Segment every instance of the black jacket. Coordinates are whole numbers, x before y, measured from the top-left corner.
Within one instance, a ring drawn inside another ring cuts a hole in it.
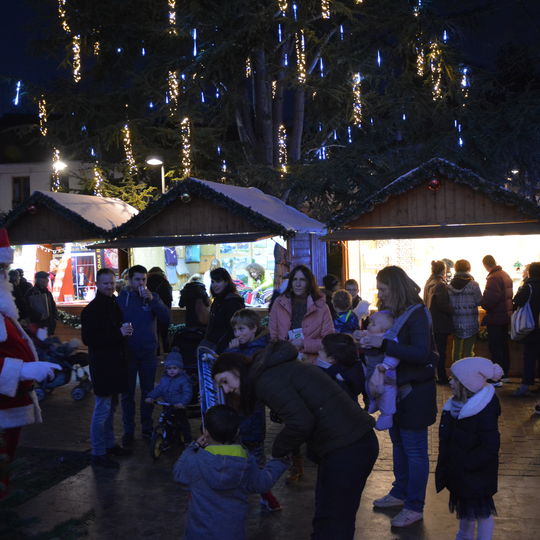
[[[218,353],[224,352],[234,335],[230,322],[232,317],[235,312],[246,307],[242,297],[236,293],[228,293],[223,296],[216,296],[210,308],[209,320],[204,340],[214,350]]]
[[[50,335],[54,334],[57,318],[57,308],[52,295],[48,289],[42,289],[37,286],[34,286],[26,291],[23,301],[24,307],[24,316],[21,318],[27,318],[31,323],[35,323],[40,327],[47,327],[48,333]]]
[[[83,309],[81,315],[82,339],[89,349],[89,361],[91,377],[94,389],[94,393],[98,396],[107,396],[128,391],[128,359],[126,351],[127,341],[121,334],[120,329],[122,322],[122,313],[115,296],[109,297],[102,294],[98,291],[95,298]]]
[[[162,274],[158,273],[152,273],[148,274],[147,281],[147,288],[152,292],[157,294],[166,306],[170,309],[172,306],[172,302],[173,298],[172,293],[172,287],[166,278]]]
[[[438,355],[435,348],[431,326],[424,308],[418,308],[412,312],[398,334],[398,342],[386,339],[383,342],[383,349],[387,355],[398,358],[400,362],[396,370],[397,382],[402,397],[398,400],[394,423],[398,426],[405,429],[421,429],[435,423],[437,414],[436,399],[435,370],[438,359]]]
[[[530,298],[529,303],[535,323],[535,329],[529,334],[519,341],[522,343],[532,343],[538,341],[540,338],[539,319],[540,313],[540,278],[528,278],[525,282],[525,284],[519,288],[513,300],[514,308],[516,309],[525,305]]]
[[[487,405],[474,415],[459,419],[453,417],[448,410],[444,410],[442,414],[439,429],[439,452],[435,476],[437,492],[446,488],[457,497],[471,498],[491,496],[497,492],[498,463],[499,459],[500,435],[498,429],[498,418],[501,411],[498,399],[493,390],[493,396]]]
[[[453,326],[452,315],[453,311],[450,303],[447,283],[442,276],[432,275],[427,281],[424,287],[424,301],[431,313],[434,333],[449,334],[453,332]]]
[[[198,281],[194,281],[186,284],[180,292],[179,307],[184,307],[186,311],[185,323],[187,327],[203,327],[207,325],[200,321],[197,313],[196,304],[199,299],[206,307],[210,307],[210,301],[204,284]]]

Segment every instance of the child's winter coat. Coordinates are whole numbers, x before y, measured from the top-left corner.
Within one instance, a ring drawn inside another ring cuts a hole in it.
[[[165,401],[173,405],[180,404],[186,406],[192,401],[192,385],[188,376],[183,371],[174,377],[170,377],[164,373],[158,385],[153,390],[148,393],[147,397],[154,399],[161,398]]]

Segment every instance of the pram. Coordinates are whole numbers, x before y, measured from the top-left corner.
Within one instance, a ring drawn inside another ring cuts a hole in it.
[[[71,391],[72,398],[77,401],[83,399],[92,387],[88,372],[85,368],[88,364],[88,354],[84,352],[78,351],[81,344],[79,340],[75,339],[68,342],[62,343],[57,337],[52,337],[41,341],[36,338],[33,339],[38,355],[40,361],[45,361],[57,363],[61,366],[61,370],[57,370],[53,379],[44,381],[36,386],[35,391],[39,401],[43,399],[56,388],[68,384],[73,378],[78,383]]]

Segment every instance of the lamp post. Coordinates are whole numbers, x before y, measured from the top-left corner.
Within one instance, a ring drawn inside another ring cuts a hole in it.
[[[162,159],[156,156],[151,156],[146,159],[146,163],[151,166],[160,166],[161,178],[161,185],[162,193],[165,193],[166,189],[165,188],[165,175],[164,164]]]

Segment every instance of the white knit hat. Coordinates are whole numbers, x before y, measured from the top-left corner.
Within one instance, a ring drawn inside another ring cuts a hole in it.
[[[13,261],[14,250],[10,246],[8,234],[6,228],[0,228],[0,263],[7,264],[11,264]]]
[[[487,380],[498,381],[503,375],[503,370],[498,364],[494,364],[491,360],[483,357],[467,357],[455,362],[450,368],[453,375],[469,390],[475,393],[482,389],[487,384]]]

